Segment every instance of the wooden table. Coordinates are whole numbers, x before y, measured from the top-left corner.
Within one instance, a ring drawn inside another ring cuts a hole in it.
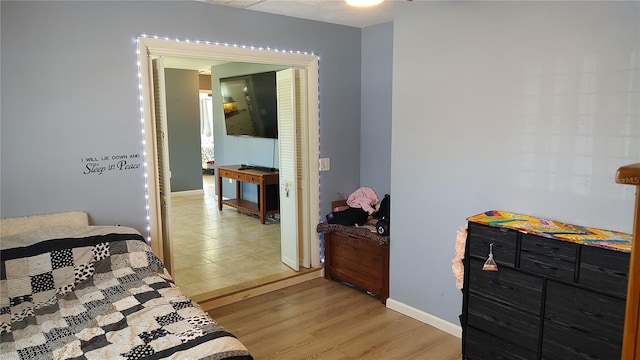
[[[259,215],[261,223],[264,224],[267,215],[275,214],[279,214],[279,199],[278,194],[279,174],[277,170],[267,170],[259,168],[245,168],[241,165],[224,165],[217,168],[218,209],[222,211],[222,206],[225,205],[235,208],[243,212]],[[243,199],[241,182],[256,184],[258,187],[258,203]],[[232,199],[223,199],[223,192],[222,179],[227,178],[236,180],[236,197]],[[274,199],[270,205],[267,201],[267,193],[269,193],[269,198]]]

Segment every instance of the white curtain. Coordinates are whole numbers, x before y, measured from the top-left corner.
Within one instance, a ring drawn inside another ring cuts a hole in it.
[[[200,101],[200,108],[201,130],[201,136],[206,137],[213,137],[212,124],[212,116],[211,118],[212,110],[212,100],[210,96],[203,94],[206,96],[201,96]]]
[[[201,130],[201,151],[203,164],[203,168],[208,168],[207,162],[214,160],[213,131],[212,106],[212,98],[207,94],[201,94],[200,99],[200,108]]]

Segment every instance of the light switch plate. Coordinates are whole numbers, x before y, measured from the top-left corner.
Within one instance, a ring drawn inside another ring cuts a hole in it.
[[[330,158],[320,158],[319,161],[319,171],[326,171],[330,170]]]

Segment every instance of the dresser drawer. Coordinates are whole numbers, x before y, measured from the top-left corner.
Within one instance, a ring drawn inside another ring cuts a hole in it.
[[[529,271],[540,274],[547,277],[569,281],[574,281],[577,249],[579,245],[572,243],[556,240],[547,239],[542,237],[523,233],[521,241],[520,268]]]
[[[582,359],[589,360],[597,359],[608,360],[621,359],[621,348],[622,342],[616,343],[611,343],[606,341],[591,334],[585,334],[581,331],[567,325],[546,320],[544,326],[543,342],[542,344],[541,359],[552,360]]]
[[[495,300],[507,305],[538,315],[540,314],[543,284],[543,279],[511,269],[505,266],[499,267],[499,271],[482,271],[484,261],[482,260],[471,258],[469,262],[470,266],[469,273],[469,291],[475,294],[481,295],[489,299]]]
[[[536,351],[538,346],[540,326],[540,317],[529,314],[476,295],[470,295],[468,302],[468,311],[467,324],[515,344],[517,344],[531,351]]]
[[[629,253],[614,251],[595,247],[583,246],[581,250],[581,255],[579,277],[579,283],[585,286],[624,298],[626,297],[627,287],[627,276],[629,269]]]
[[[518,232],[513,230],[488,226],[475,223],[469,221],[468,228],[469,255],[481,258],[486,258],[490,250],[490,244],[493,243],[493,252],[495,261],[499,264],[514,266],[515,264]]]
[[[464,359],[471,360],[538,360],[537,353],[526,349],[494,336],[477,329],[471,326],[466,326],[464,330],[463,339],[463,343]]]
[[[613,344],[619,347],[622,341],[625,307],[625,301],[620,299],[587,290],[556,282],[548,281],[546,295],[545,320],[545,337],[549,337],[546,332],[547,324],[557,323],[565,327],[573,329],[583,337],[588,336],[591,342],[600,343],[604,346],[608,344]]]

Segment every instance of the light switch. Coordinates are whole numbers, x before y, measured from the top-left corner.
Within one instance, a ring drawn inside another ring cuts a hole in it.
[[[330,170],[330,158],[320,158],[319,161],[319,171],[326,171]]]

